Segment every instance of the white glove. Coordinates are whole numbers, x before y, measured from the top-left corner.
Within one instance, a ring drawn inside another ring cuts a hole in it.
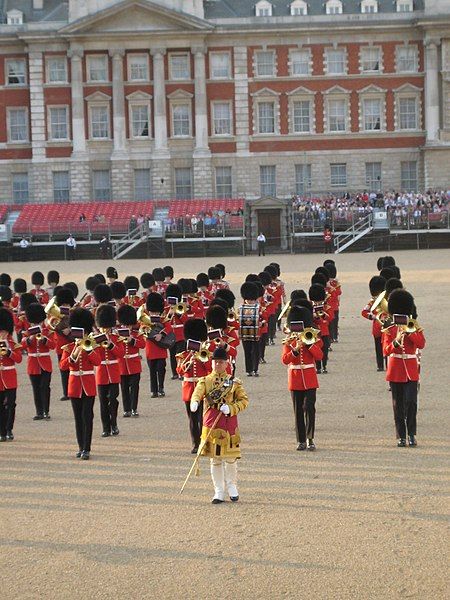
[[[198,410],[199,404],[197,401],[192,401],[190,404],[190,408],[191,412],[196,412]]]
[[[223,404],[222,406],[221,404],[220,411],[225,415],[229,415],[230,413],[230,409],[228,405],[227,404]]]

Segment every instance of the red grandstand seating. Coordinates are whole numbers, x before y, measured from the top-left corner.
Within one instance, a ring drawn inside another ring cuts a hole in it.
[[[10,209],[10,206],[8,205],[0,205],[0,223],[4,223],[6,217]]]
[[[244,199],[207,199],[205,200],[173,200],[170,202],[168,218],[176,218],[187,215],[197,215],[202,212],[216,212],[220,210],[233,212],[244,208]]]

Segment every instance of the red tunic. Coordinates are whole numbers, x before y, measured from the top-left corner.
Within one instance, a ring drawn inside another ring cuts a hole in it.
[[[323,358],[323,353],[321,347],[323,341],[320,340],[314,344],[308,345],[301,344],[300,348],[297,355],[293,353],[292,347],[287,344],[283,344],[282,363],[289,366],[288,371],[288,390],[301,390],[316,389],[319,387],[315,362]]]
[[[17,388],[17,374],[15,365],[22,362],[22,351],[20,346],[17,347],[11,335],[8,335],[5,340],[8,346],[10,353],[9,355],[0,355],[0,391]]]
[[[200,377],[203,377],[209,374],[212,370],[212,361],[202,362],[195,358],[189,365],[189,358],[194,354],[193,351],[184,351],[177,356],[177,373],[183,377],[182,390],[182,400],[185,402],[190,402],[192,394]]]
[[[419,365],[417,353],[417,349],[423,349],[426,343],[424,335],[422,331],[406,334],[400,347],[396,348],[393,343],[398,334],[399,326],[390,326],[384,333],[384,338],[383,342],[385,355],[389,357],[386,378],[387,382],[402,383],[409,381],[419,381]]]
[[[96,381],[97,385],[105,385],[120,382],[120,374],[119,359],[124,357],[125,351],[124,343],[119,340],[119,336],[115,334],[108,334],[109,339],[113,345],[111,348],[104,348],[102,345],[97,348],[98,353],[101,359],[100,364],[96,371]]]
[[[97,391],[94,367],[98,366],[101,360],[101,356],[98,348],[88,352],[83,350],[76,361],[72,361],[70,355],[75,347],[75,343],[71,343],[64,351],[60,363],[60,369],[64,371],[69,369],[68,394],[69,398],[81,398],[83,393],[87,396],[95,396]]]
[[[145,348],[145,340],[143,336],[136,333],[138,332],[131,332],[131,342],[125,341],[123,343],[125,351],[124,356],[119,358],[120,375],[128,375],[140,373],[142,372],[142,358],[139,351],[140,350]]]
[[[29,337],[26,332],[22,341],[22,347],[28,352],[27,367],[27,371],[28,375],[40,375],[42,371],[52,372],[52,362],[50,353],[55,347],[55,343],[52,334],[48,329],[44,327],[41,334],[43,339],[37,340],[35,335]]]
[[[374,302],[374,299],[371,299],[361,312],[361,315],[365,318],[372,321],[372,334],[374,338],[380,338],[382,334],[382,326],[378,319],[377,320],[371,311],[371,308]]]
[[[34,288],[30,290],[30,293],[34,295],[40,304],[44,305],[45,306],[49,301],[49,296],[47,292],[41,288],[37,289],[38,288]]]
[[[161,347],[151,340],[147,338],[145,346],[146,348],[146,356],[147,360],[163,359],[167,359],[167,349]],[[164,330],[166,334],[173,332],[170,322],[166,322],[164,325]]]

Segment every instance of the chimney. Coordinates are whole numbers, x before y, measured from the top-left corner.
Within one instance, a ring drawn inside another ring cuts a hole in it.
[[[36,10],[42,10],[44,7],[44,0],[33,0],[33,9]]]

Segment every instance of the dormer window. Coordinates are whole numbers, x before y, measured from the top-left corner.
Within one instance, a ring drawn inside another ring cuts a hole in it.
[[[373,14],[378,12],[378,0],[362,0],[361,5],[361,12],[364,13],[371,13]]]
[[[266,0],[261,0],[255,5],[256,15],[256,16],[263,17],[273,16],[272,15],[272,4]]]
[[[413,0],[396,0],[397,10],[397,12],[412,12],[413,10]]]
[[[14,9],[7,12],[7,24],[10,25],[22,25],[23,23],[23,13],[19,10]]]
[[[291,16],[303,16],[308,14],[308,8],[307,4],[305,0],[294,0],[291,4],[290,6]]]
[[[343,12],[342,0],[328,0],[326,3],[326,14],[331,15],[338,14],[342,14]]]

